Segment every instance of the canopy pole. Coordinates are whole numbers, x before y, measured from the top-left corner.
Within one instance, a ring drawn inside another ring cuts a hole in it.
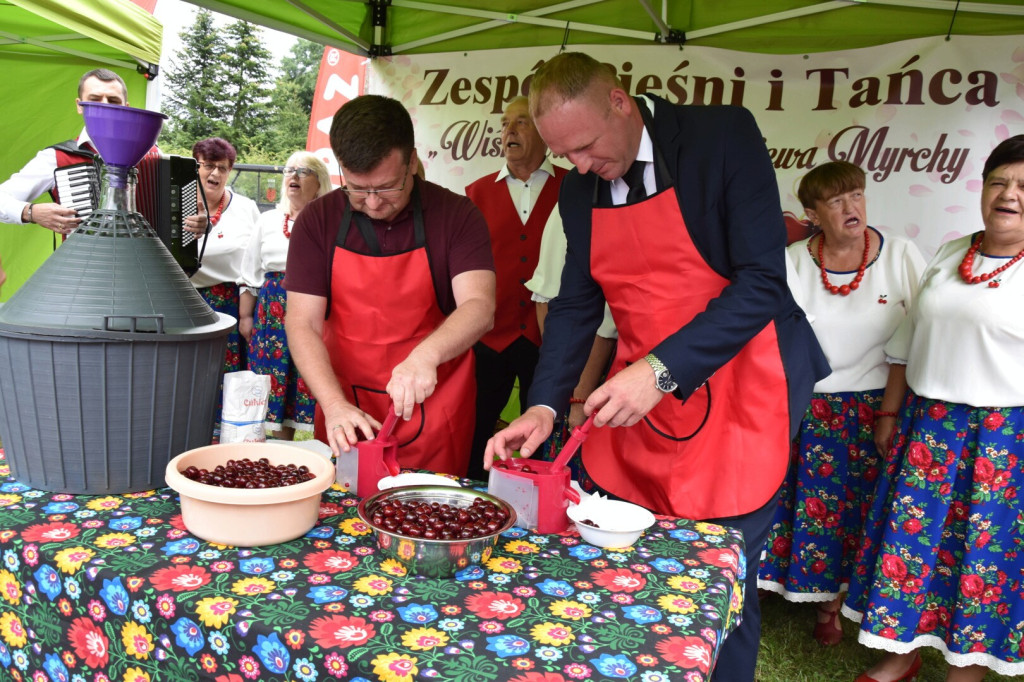
[[[385,34],[387,23],[387,13],[390,0],[367,0],[367,3],[370,7],[371,24],[373,28],[373,43],[370,47],[368,55],[372,58],[383,56],[390,56],[392,53],[391,47],[385,44]]]
[[[286,21],[273,18],[217,0],[186,0],[192,4],[229,16],[293,35],[314,42],[334,47],[346,52],[366,56],[370,46],[367,42],[320,13],[305,5],[299,0],[285,0],[289,4],[311,17],[323,26],[335,32],[336,36],[311,30],[302,29]]]
[[[288,3],[317,21],[326,27],[329,28],[364,50],[368,51],[370,46],[357,35],[347,30],[343,27],[316,10],[308,6],[299,0],[287,0]],[[321,42],[318,39],[314,42]]]
[[[135,69],[138,64],[116,59],[103,57],[92,53],[61,46],[51,41],[45,41],[17,35],[4,31],[0,31],[0,38],[10,42],[0,43],[5,44],[13,43],[30,45],[73,56],[101,63],[128,69]],[[73,34],[68,38],[83,39],[86,37],[78,34]],[[139,60],[139,64],[145,63]]]
[[[860,0],[832,0],[814,5],[760,16],[707,28],[697,29],[687,32],[686,37],[691,40],[708,36],[766,24],[778,21],[846,8],[859,4]]]
[[[662,21],[660,17],[654,12],[649,0],[638,0],[639,3],[644,10],[655,25],[661,35],[660,41],[663,42],[667,41],[670,33],[670,29],[666,23]]]
[[[480,30],[513,22],[557,28],[563,28],[564,20],[542,19],[540,10],[516,14],[512,14],[458,6],[424,2],[417,0],[389,0],[394,7],[403,7],[440,13],[494,20],[499,23],[485,22],[479,25]],[[578,31],[596,33],[629,38],[644,41],[654,41],[656,34],[651,31],[639,31],[610,26],[583,23],[573,21],[572,28]],[[415,46],[437,41],[429,38],[429,40],[410,42],[400,47],[394,46],[394,52],[401,52]],[[544,8],[544,13],[550,13],[558,8]],[[587,0],[582,4],[594,4],[596,0]],[[575,3],[563,3],[560,7]],[[471,27],[475,30],[479,27]]]
[[[955,10],[955,5],[959,6],[959,0],[909,0],[855,0],[859,3],[923,9],[948,10]],[[961,7],[967,13],[975,13],[1014,16],[1024,16],[1024,5],[1018,4],[1013,5],[1009,4],[970,2]]]

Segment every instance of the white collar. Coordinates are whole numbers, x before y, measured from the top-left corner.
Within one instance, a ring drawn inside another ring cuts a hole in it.
[[[95,148],[95,146],[92,142],[88,134],[87,129],[83,127],[82,131],[76,139],[77,142],[80,147],[87,143]]]
[[[549,176],[554,177],[555,173],[553,164],[549,156],[545,156],[541,164],[533,173],[540,171],[546,172]],[[506,164],[499,170],[495,182],[504,180],[511,175]]]
[[[646,125],[644,125],[640,144],[637,156],[637,160],[644,162],[653,163],[654,159],[653,142]],[[639,99],[643,105],[645,105],[653,117],[653,103],[649,98],[641,96]]]

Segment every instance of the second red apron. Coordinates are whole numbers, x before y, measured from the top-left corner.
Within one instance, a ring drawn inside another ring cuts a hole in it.
[[[642,421],[631,427],[593,429],[583,454],[584,465],[595,482],[611,493],[664,514],[696,519],[732,516],[752,511],[763,505],[780,486],[786,470],[789,448],[789,408],[788,389],[773,323],[768,325],[701,387],[683,401],[667,393]],[[619,332],[617,352],[609,376],[642,359],[658,344],[692,320],[729,283],[706,263],[690,237],[674,190],[670,188],[636,204],[592,210],[591,273],[604,292]]]
[[[407,252],[385,256],[360,254],[342,247],[348,226],[343,223],[333,257],[329,314],[324,326],[324,338],[334,370],[348,400],[382,422],[391,401],[385,389],[394,367],[446,319],[438,305],[425,246],[418,235],[417,248]],[[422,404],[416,406],[411,421],[399,421],[394,433],[399,442],[398,457],[402,467],[464,475],[467,469],[475,416],[475,386],[473,356],[468,352],[438,367],[436,391]],[[317,407],[314,432],[319,440],[327,441],[322,411]],[[422,231],[421,215],[417,215],[418,231]]]

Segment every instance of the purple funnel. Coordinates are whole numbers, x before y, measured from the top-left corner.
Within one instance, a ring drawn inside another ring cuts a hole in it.
[[[168,118],[165,114],[125,106],[94,102],[81,102],[86,129],[93,144],[106,164],[132,168],[142,159],[156,141],[164,120]]]

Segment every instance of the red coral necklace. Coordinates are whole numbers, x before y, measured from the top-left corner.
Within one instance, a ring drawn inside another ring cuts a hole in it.
[[[284,215],[283,228],[282,226],[284,236],[290,240],[291,232],[288,227],[289,220],[290,216],[287,214]]]
[[[216,226],[220,219],[222,215],[226,200],[226,196],[227,192],[225,190],[222,195],[219,201],[217,209],[213,216],[209,219],[212,226]]]
[[[818,249],[818,259],[822,282],[826,290],[835,295],[847,296],[853,291],[859,288],[860,283],[864,276],[868,262],[870,253],[870,239],[869,232],[866,228],[864,231],[864,240],[865,244],[862,261],[857,271],[855,278],[848,284],[838,286],[830,284],[823,256],[824,251],[825,235],[823,231],[820,237]]]
[[[983,241],[983,236],[973,243],[965,254],[958,270],[963,281],[968,284],[975,284],[990,280],[987,287],[994,288],[999,287],[999,282],[994,280],[996,276],[1004,271],[1024,257],[1024,248],[1007,262],[1001,266],[990,272],[977,275],[972,275],[974,260],[975,256],[979,250]]]

